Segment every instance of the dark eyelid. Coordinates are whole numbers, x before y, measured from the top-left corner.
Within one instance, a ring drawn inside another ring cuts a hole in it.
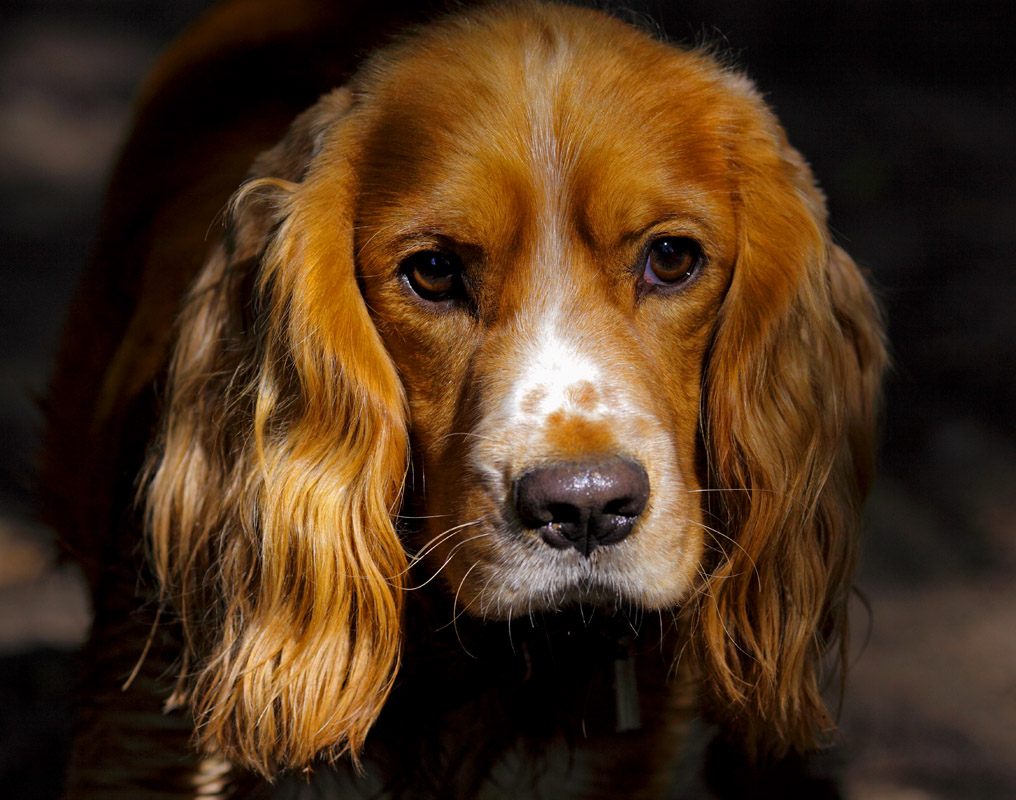
[[[483,247],[465,237],[456,236],[437,229],[423,228],[397,234],[391,241],[398,259],[403,259],[418,251],[431,250],[454,253],[460,257],[464,263],[474,259],[478,253],[482,253]]]
[[[710,241],[714,233],[714,227],[705,216],[695,214],[682,213],[661,215],[621,236],[618,241],[625,246],[630,246],[635,243],[642,243],[645,248],[647,242],[660,238],[664,238],[668,236],[690,238],[698,242],[704,253],[707,249],[706,243]]]

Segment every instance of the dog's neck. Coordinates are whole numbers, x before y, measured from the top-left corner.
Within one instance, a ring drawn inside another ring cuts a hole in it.
[[[450,781],[463,796],[512,764],[525,766],[537,784],[549,779],[559,786],[598,768],[596,753],[630,748],[635,759],[646,762],[646,775],[652,775],[661,762],[671,762],[680,748],[680,730],[694,714],[695,700],[686,668],[675,668],[682,635],[673,621],[658,614],[615,616],[602,611],[575,608],[552,614],[535,614],[509,623],[454,616],[445,593],[434,592],[412,603],[406,623],[406,645],[399,680],[367,748],[381,771],[401,770],[408,796],[428,797],[423,787],[433,782],[436,796],[448,796]],[[422,765],[423,775],[405,777],[407,765]],[[688,691],[674,693],[674,682],[687,684]],[[667,742],[667,753],[660,752],[659,742]],[[551,777],[555,772],[575,775]]]

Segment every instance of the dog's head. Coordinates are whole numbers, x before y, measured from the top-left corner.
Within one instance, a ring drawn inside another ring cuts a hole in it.
[[[236,200],[230,231],[189,296],[172,367],[164,435],[154,454],[148,504],[153,565],[184,623],[187,651],[177,699],[191,704],[203,739],[262,772],[361,747],[397,672],[409,555],[445,584],[458,612],[498,619],[580,603],[615,609],[681,609],[687,616],[709,694],[745,737],[775,746],[808,746],[828,720],[817,681],[818,662],[843,622],[861,503],[870,481],[875,397],[884,357],[877,310],[858,270],[828,235],[823,200],[806,166],[749,82],[702,53],[676,49],[599,13],[553,6],[513,6],[448,19],[395,44],[369,60],[352,81],[297,119],[286,140],[262,157]]]

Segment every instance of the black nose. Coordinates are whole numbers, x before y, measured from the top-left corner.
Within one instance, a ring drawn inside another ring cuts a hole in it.
[[[547,543],[556,548],[574,548],[587,557],[595,548],[620,542],[629,535],[637,518],[645,509],[650,489],[647,473],[641,464],[630,459],[616,458],[599,464],[556,463],[533,468],[523,473],[516,481],[514,487],[514,501],[519,516],[527,526],[537,531]]]

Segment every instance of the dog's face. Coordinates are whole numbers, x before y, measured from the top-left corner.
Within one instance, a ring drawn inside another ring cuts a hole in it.
[[[426,535],[419,541],[468,612],[498,618],[575,601],[655,608],[676,605],[695,583],[703,545],[697,438],[704,357],[730,277],[736,246],[736,226],[725,152],[712,105],[724,103],[716,73],[703,74],[695,60],[650,40],[641,41],[637,58],[616,58],[632,31],[617,25],[621,38],[547,31],[544,40],[523,29],[497,53],[511,67],[495,71],[449,41],[440,72],[431,69],[433,54],[425,50],[393,67],[373,92],[356,216],[356,258],[367,304],[399,371],[409,404],[414,464],[411,489],[423,499],[408,512],[424,519]]]
[[[264,773],[362,745],[399,668],[410,561],[420,553],[422,583],[439,575],[454,612],[499,619],[576,604],[686,611],[693,653],[715,707],[752,742],[808,747],[828,721],[815,666],[844,621],[860,508],[870,480],[876,395],[885,358],[877,309],[860,271],[829,238],[823,201],[811,174],[749,82],[702,54],[674,49],[597,12],[536,4],[488,9],[425,29],[371,58],[350,83],[299,117],[284,140],[255,163],[253,180],[238,194],[229,234],[205,267],[185,306],[170,376],[164,438],[156,449],[148,494],[149,536],[156,575],[182,618],[194,671],[179,678],[206,741]]]

